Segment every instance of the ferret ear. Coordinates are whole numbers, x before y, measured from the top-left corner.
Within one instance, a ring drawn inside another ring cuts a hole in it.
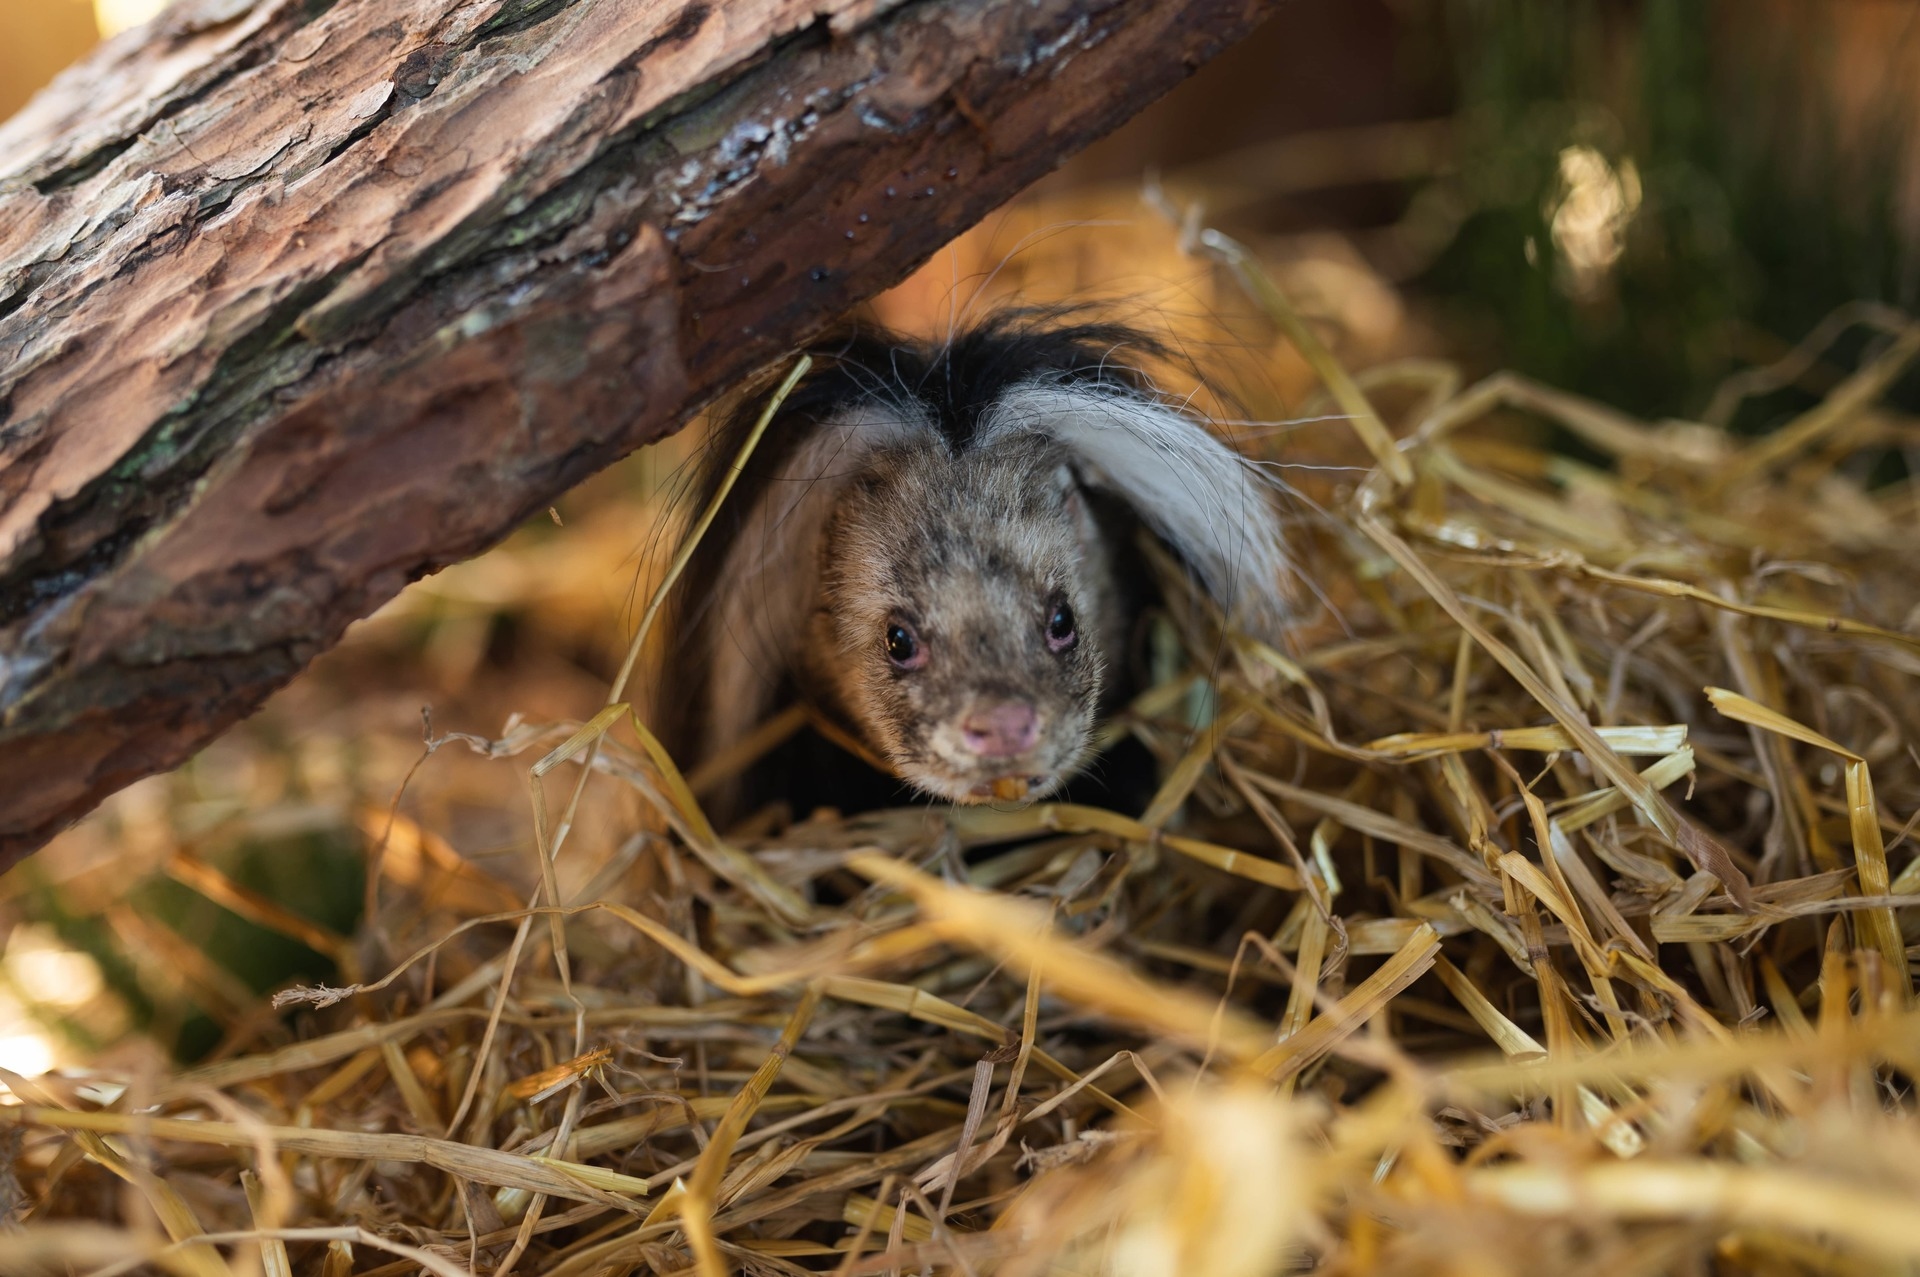
[[[1056,466],[1051,477],[1052,487],[1055,493],[1062,498],[1070,498],[1077,492],[1079,481],[1070,463],[1062,462]]]
[[[1083,480],[1070,462],[1063,462],[1055,467],[1052,477],[1052,487],[1064,513],[1074,529],[1083,554],[1100,556],[1099,546],[1103,538],[1103,532],[1098,519],[1085,497]]]
[[[1070,456],[1069,476],[1120,498],[1183,560],[1222,609],[1253,632],[1269,637],[1287,618],[1292,573],[1269,481],[1254,465],[1211,434],[1200,422],[1149,396],[1119,385],[1037,381],[1022,383],[1003,393],[982,425],[983,443],[1010,434],[1037,434],[1052,440]]]

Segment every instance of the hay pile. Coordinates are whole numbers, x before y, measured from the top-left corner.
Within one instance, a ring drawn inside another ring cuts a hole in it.
[[[368,928],[343,941],[207,871],[202,891],[377,978],[348,990],[297,990],[304,1040],[176,1073],[9,1078],[15,1230],[0,1235],[0,1270],[223,1274],[1063,1274],[1884,1272],[1920,1265],[1920,1138],[1910,1091],[1920,1060],[1908,951],[1920,881],[1908,816],[1920,809],[1920,480],[1868,488],[1859,459],[1920,452],[1920,428],[1876,405],[1920,351],[1920,327],[1870,309],[1843,315],[1782,362],[1732,383],[1713,411],[1807,375],[1843,326],[1878,327],[1880,351],[1787,428],[1749,443],[1702,424],[1647,424],[1509,376],[1465,388],[1447,365],[1403,362],[1349,378],[1234,243],[1206,233],[1197,244],[1238,272],[1329,388],[1302,485],[1324,510],[1300,523],[1301,554],[1324,605],[1287,653],[1229,634],[1178,586],[1165,624],[1168,676],[1120,723],[1163,759],[1163,783],[1139,819],[1062,806],[763,819],[722,836],[702,816],[697,796],[745,757],[682,778],[620,697],[588,725],[524,726],[472,746],[530,783],[542,849],[533,901],[403,818],[383,830]],[[563,874],[583,786],[636,793],[649,813],[587,882]],[[1542,446],[1543,422],[1573,437],[1573,449]]]

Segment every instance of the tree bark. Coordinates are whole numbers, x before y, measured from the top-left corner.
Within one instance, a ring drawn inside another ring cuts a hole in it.
[[[0,129],[0,868],[28,853],[118,787],[176,763],[244,714],[408,582],[487,547],[580,479],[677,426],[718,391],[799,343],[833,314],[900,279],[942,244],[1059,161],[1144,106],[1257,23],[1273,0],[185,0],[149,30],[109,42]]]

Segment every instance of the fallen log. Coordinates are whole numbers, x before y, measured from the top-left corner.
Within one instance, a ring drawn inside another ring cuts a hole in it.
[[[1266,14],[1270,0],[188,0],[146,30],[109,42],[0,128],[0,868],[27,854],[116,788],[186,759],[408,582],[487,547],[583,477],[675,428],[726,386],[789,349],[849,304],[888,286],[1021,187],[1170,88]]]

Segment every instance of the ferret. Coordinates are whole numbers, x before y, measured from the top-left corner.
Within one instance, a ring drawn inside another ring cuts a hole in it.
[[[736,747],[756,726],[798,700],[826,729],[792,739],[709,800],[716,818],[731,818],[780,800],[801,814],[826,805],[849,811],[893,805],[912,795],[964,804],[1054,796],[1092,763],[1097,726],[1141,688],[1135,628],[1158,599],[1138,546],[1141,530],[1158,540],[1238,626],[1271,635],[1285,620],[1290,566],[1270,481],[1180,405],[1156,392],[1140,363],[1161,352],[1152,340],[1126,327],[1031,311],[1001,311],[939,343],[917,343],[868,326],[851,326],[813,348],[814,370],[785,399],[689,564],[678,590],[664,681],[663,739],[685,767]],[[768,390],[741,401],[718,422],[694,482],[695,509],[705,508],[770,399]]]

